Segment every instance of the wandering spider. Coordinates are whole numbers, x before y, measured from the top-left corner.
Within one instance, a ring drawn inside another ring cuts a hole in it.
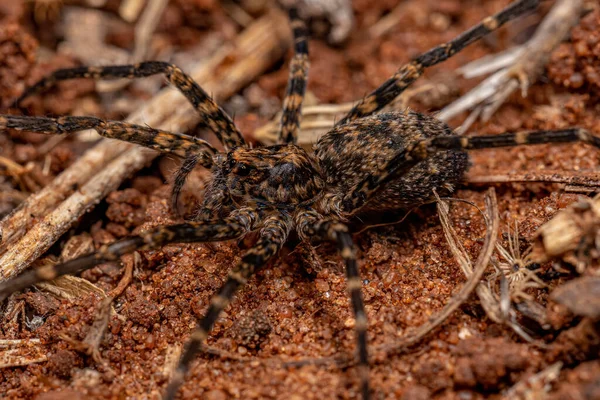
[[[182,157],[185,161],[175,177],[171,200],[174,206],[188,174],[199,164],[212,172],[212,180],[205,192],[201,208],[194,220],[186,223],[161,227],[105,245],[96,252],[57,266],[49,266],[24,273],[0,285],[0,301],[15,292],[39,282],[84,270],[134,251],[156,249],[173,242],[208,242],[241,238],[253,231],[259,232],[257,242],[243,254],[241,261],[229,274],[227,280],[211,301],[207,313],[191,336],[165,394],[165,398],[174,398],[192,361],[201,349],[219,315],[231,300],[236,290],[244,284],[280,250],[293,229],[303,241],[324,240],[335,241],[346,266],[347,284],[354,313],[362,396],[369,399],[367,323],[361,291],[361,283],[353,242],[345,222],[369,212],[404,209],[432,201],[435,193],[448,193],[463,177],[468,166],[467,150],[533,144],[583,141],[600,148],[600,139],[579,128],[511,133],[493,136],[459,137],[444,123],[419,112],[375,114],[412,84],[429,67],[446,60],[470,44],[509,21],[538,6],[539,0],[518,0],[447,43],[429,50],[401,68],[394,75],[361,101],[325,135],[317,142],[312,155],[295,145],[308,72],[308,49],[306,28],[293,8],[289,10],[295,41],[295,53],[291,65],[277,145],[251,148],[228,116],[198,84],[176,66],[163,62],[145,62],[134,65],[61,69],[27,89],[17,101],[49,88],[58,81],[76,78],[133,78],[162,74],[185,95],[227,150],[221,153],[208,143],[189,135],[161,131],[142,126],[90,117],[66,117],[54,118],[0,115],[0,128],[55,134],[94,129],[105,137],[123,140]]]

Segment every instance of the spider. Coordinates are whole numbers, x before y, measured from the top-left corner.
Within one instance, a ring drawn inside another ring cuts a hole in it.
[[[431,116],[415,112],[376,113],[412,84],[427,68],[446,60],[470,44],[511,20],[537,7],[540,0],[518,0],[453,39],[418,56],[363,99],[325,135],[318,140],[311,155],[296,144],[308,71],[307,29],[294,8],[288,9],[295,41],[279,134],[279,144],[255,148],[249,146],[230,118],[199,85],[174,64],[152,61],[131,65],[74,68],[59,70],[27,89],[17,101],[47,89],[58,81],[75,78],[133,78],[162,74],[188,98],[203,120],[225,147],[226,152],[220,152],[208,143],[189,135],[168,132],[116,121],[107,121],[92,117],[67,116],[58,118],[0,115],[0,129],[13,129],[55,134],[94,129],[105,137],[123,140],[182,157],[184,161],[174,180],[171,200],[174,206],[188,174],[199,164],[212,172],[212,180],[206,189],[198,215],[189,222],[161,227],[105,245],[96,252],[62,264],[26,272],[0,285],[0,300],[35,283],[78,272],[138,250],[150,250],[175,242],[205,242],[238,239],[253,231],[259,232],[255,244],[243,253],[240,263],[229,272],[227,280],[210,302],[207,312],[191,335],[164,395],[166,399],[174,398],[193,360],[201,349],[218,317],[239,289],[282,248],[293,229],[303,241],[321,240],[334,241],[345,264],[348,288],[355,320],[358,368],[362,398],[370,398],[367,341],[367,320],[361,292],[361,282],[352,238],[346,223],[368,212],[405,209],[432,201],[435,193],[448,193],[463,178],[469,163],[467,150],[521,145],[583,141],[600,148],[600,139],[580,128],[511,133],[493,136],[460,137],[454,134],[449,126]]]

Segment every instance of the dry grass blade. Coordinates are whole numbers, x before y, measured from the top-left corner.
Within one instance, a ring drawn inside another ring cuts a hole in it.
[[[514,91],[521,87],[522,95],[526,96],[528,86],[537,80],[547,62],[552,52],[568,35],[572,27],[576,25],[584,9],[583,0],[559,0],[539,27],[534,35],[524,46],[521,56],[517,58],[513,64],[495,73],[470,92],[445,108],[437,116],[440,120],[447,121],[468,109],[474,109],[471,116],[460,129],[463,134],[477,117],[481,117],[482,121],[487,121]]]
[[[443,309],[425,324],[396,343],[386,344],[376,349],[387,354],[397,353],[417,343],[430,332],[441,324],[466,300],[479,284],[484,273],[490,262],[498,235],[499,225],[499,214],[495,192],[492,187],[486,194],[485,201],[487,214],[486,218],[488,222],[483,246],[477,261],[473,267],[463,247],[457,239],[457,235],[450,223],[447,204],[440,201],[438,203],[438,210],[447,241],[455,257],[468,279],[458,294],[454,296]]]
[[[0,228],[4,235],[2,244],[4,252],[0,258],[0,279],[4,280],[19,273],[42,254],[82,215],[96,204],[123,181],[156,157],[158,153],[129,144],[103,139],[99,144],[89,151],[42,190],[29,198],[14,212],[0,223]],[[281,57],[289,42],[290,33],[287,28],[285,16],[280,12],[274,11],[254,23],[239,35],[231,45],[223,46],[219,52],[191,73],[192,77],[219,101],[231,96],[265,70]],[[184,131],[196,125],[200,119],[182,95],[170,89],[164,89],[142,108],[129,117],[127,121],[175,131]],[[22,227],[31,227],[25,235]]]
[[[37,288],[53,294],[58,297],[70,300],[76,298],[85,296],[92,293],[102,298],[106,298],[107,294],[103,290],[87,280],[80,277],[66,275],[53,280],[36,284]],[[66,242],[61,254],[60,261],[64,262],[94,251],[93,240],[90,234],[85,233],[72,237]]]
[[[438,201],[438,209],[441,221],[447,241],[454,256],[457,260],[462,271],[469,280],[459,295],[451,301],[447,307],[456,302],[455,308],[461,304],[457,301],[465,302],[466,297],[461,296],[462,292],[466,292],[467,297],[474,289],[480,300],[481,304],[489,318],[498,323],[506,323],[518,334],[527,341],[534,341],[514,320],[514,310],[510,310],[509,307],[500,300],[494,294],[489,286],[480,281],[484,271],[479,264],[481,258],[481,254],[478,260],[477,267],[473,267],[463,247],[457,239],[457,235],[450,222],[446,204]],[[489,225],[497,223],[499,226],[499,217],[495,215],[498,219],[498,222],[486,216],[486,223]],[[494,243],[491,247],[499,247],[496,241],[498,230],[496,226]],[[491,254],[488,262],[491,260]]]
[[[54,280],[36,284],[35,286],[42,290],[53,294],[61,298],[70,300],[93,293],[105,299],[106,294],[103,290],[87,280],[79,277],[66,275]]]

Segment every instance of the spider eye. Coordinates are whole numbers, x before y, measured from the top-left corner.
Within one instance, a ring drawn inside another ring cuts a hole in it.
[[[245,176],[249,175],[250,171],[251,171],[252,167],[246,164],[241,163],[237,163],[232,171],[235,174],[239,176]]]

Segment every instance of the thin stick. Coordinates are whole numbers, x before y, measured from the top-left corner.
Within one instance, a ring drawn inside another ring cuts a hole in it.
[[[534,35],[524,46],[521,56],[517,58],[513,65],[503,69],[488,78],[467,94],[446,107],[436,117],[446,122],[466,110],[475,108],[475,112],[480,113],[482,121],[487,121],[493,114],[516,89],[521,87],[523,97],[526,97],[528,86],[538,79],[549,59],[553,50],[566,38],[572,27],[576,25],[584,9],[583,0],[558,0],[548,15],[541,24]],[[463,125],[461,132],[467,131],[468,126]]]
[[[487,184],[492,183],[506,183],[529,182],[554,183],[574,185],[588,187],[600,187],[600,177],[597,172],[591,172],[587,174],[581,171],[571,171],[545,170],[544,171],[521,174],[502,174],[480,175],[468,174],[466,178],[466,183],[483,183]]]
[[[129,144],[104,139],[41,191],[28,199],[14,212],[0,223],[0,230],[4,233],[3,244],[5,251],[0,258],[0,280],[3,281],[19,273],[42,254],[82,215],[120,185],[122,181],[137,171],[156,157],[157,153]],[[240,34],[232,44],[225,46],[208,61],[192,72],[192,77],[217,99],[227,99],[270,67],[277,59],[281,58],[290,41],[290,34],[283,12],[275,11],[258,20]],[[161,91],[152,101],[126,119],[131,122],[174,131],[184,131],[198,124],[199,118],[192,108],[178,92],[168,89]],[[27,234],[23,235],[23,228],[32,225]]]

